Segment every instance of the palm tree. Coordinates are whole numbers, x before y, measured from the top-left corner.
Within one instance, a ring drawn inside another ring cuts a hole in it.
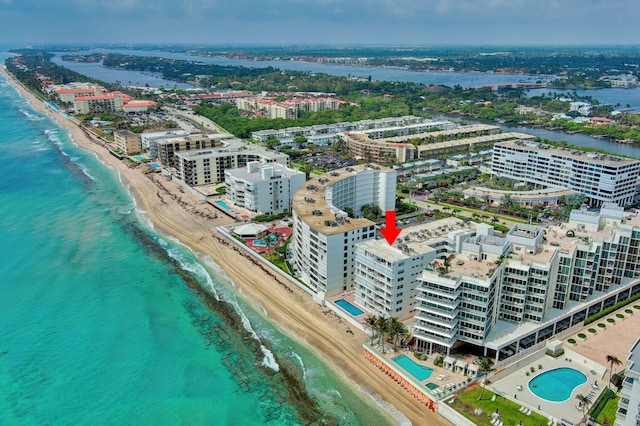
[[[365,321],[366,326],[368,326],[371,330],[371,344],[373,347],[373,343],[377,326],[378,319],[379,318],[374,315],[370,315]]]
[[[610,365],[610,372],[609,383],[612,380],[614,372],[613,373],[613,368],[614,364],[617,365],[621,365],[622,363],[616,356],[612,355],[607,355],[606,358],[607,361]]]
[[[379,316],[377,322],[377,327],[379,334],[378,344],[382,343],[382,352],[384,353],[385,348],[385,344],[384,342],[389,332],[389,328],[390,322],[388,318],[383,316]]]
[[[484,378],[482,387],[482,391],[479,397],[478,396],[478,400],[479,402],[482,398],[485,390],[485,388],[489,373],[495,370],[493,366],[493,364],[489,358],[483,358],[480,363],[478,369],[478,374],[482,374],[483,373],[485,374],[485,378]]]
[[[591,403],[591,400],[585,396],[581,394],[579,394],[575,396],[577,397],[575,398],[580,402],[581,410],[584,417],[585,411]]]
[[[401,338],[407,335],[407,330],[405,324],[400,321],[397,317],[392,317],[389,323],[389,332],[393,339],[393,348],[395,352],[397,349],[397,342],[399,337]]]

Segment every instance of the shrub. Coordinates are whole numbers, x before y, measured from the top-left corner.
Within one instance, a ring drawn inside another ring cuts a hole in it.
[[[593,334],[595,334],[597,332],[596,329],[592,328],[589,328],[588,331],[589,332]]]
[[[616,313],[616,317],[622,319],[624,318],[624,315],[620,314],[619,312],[617,315]]]
[[[579,333],[578,336],[578,337],[582,339],[586,339],[587,336],[583,333]]]
[[[574,345],[576,344],[576,340],[571,338],[567,340],[568,343]]]
[[[527,370],[526,375],[527,376],[531,375],[530,374]]]
[[[538,364],[538,369],[540,370],[544,369],[543,368],[542,364]]]
[[[606,325],[602,323],[598,323],[598,327],[602,328],[606,328]]]
[[[532,365],[530,368],[531,373],[535,372],[535,369]]]
[[[615,324],[615,319],[611,318],[608,318],[607,321],[608,322],[613,324],[614,322]]]
[[[443,366],[444,358],[443,356],[437,356],[439,357],[435,358],[433,362],[435,366],[441,367]]]
[[[622,301],[618,302],[611,306],[586,318],[584,324],[587,325],[623,307],[640,298],[640,292]],[[640,305],[634,305],[633,307],[636,309],[640,309]]]
[[[625,309],[625,310],[624,312],[630,315],[634,313],[633,312],[631,309]]]

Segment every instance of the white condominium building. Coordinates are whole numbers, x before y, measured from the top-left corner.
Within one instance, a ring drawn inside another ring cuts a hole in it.
[[[271,163],[277,163],[287,166],[289,162],[289,155],[268,150],[253,144],[248,144],[238,139],[230,139],[219,142],[213,148],[175,152],[175,168],[179,179],[190,186],[194,186],[225,182],[225,170],[245,167],[249,162]],[[160,141],[159,148],[166,142]]]
[[[142,147],[143,150],[148,152],[150,158],[154,159],[158,157],[158,152],[157,148],[156,141],[164,139],[186,136],[190,133],[183,130],[166,130],[168,131],[146,132],[140,134]]]
[[[290,212],[294,193],[305,183],[306,179],[305,173],[289,168],[282,164],[272,163],[249,162],[245,167],[225,170],[225,179],[226,197],[236,205],[254,213],[268,215]]]
[[[640,339],[638,339],[632,348],[631,348],[626,361],[625,375],[622,386],[618,408],[616,415],[615,426],[635,426],[640,424]]]
[[[495,143],[493,151],[492,174],[494,175],[547,186],[566,187],[578,191],[586,196],[590,204],[599,206],[605,203],[615,203],[622,206],[633,202],[640,172],[640,160],[580,151],[533,142],[511,141]]]
[[[569,223],[547,228],[522,224],[515,225],[503,238],[493,235],[489,229],[479,226],[476,232],[451,232],[457,227],[447,224],[422,235],[423,243],[437,250],[435,259],[425,270],[416,289],[416,313],[412,327],[417,350],[431,352],[436,351],[447,353],[466,343],[482,348],[485,356],[494,356],[496,362],[522,352],[526,353],[533,347],[542,347],[550,336],[564,337],[583,325],[586,318],[640,293],[640,218],[635,214],[624,213],[623,209],[612,204],[606,204],[597,213],[585,209],[572,212]]]
[[[402,249],[389,245],[386,239],[373,239],[356,244],[355,263],[355,302],[369,311],[371,314],[384,317],[394,317],[405,319],[413,315],[416,302],[415,295],[415,289],[418,283],[417,279],[421,274],[425,264],[435,259],[435,250],[429,247],[419,252],[406,248]]]
[[[362,207],[366,205],[376,205],[383,212],[395,209],[396,172],[391,169],[369,164],[339,169],[310,180],[295,193],[293,201],[293,237],[289,246],[291,253],[291,262],[296,276],[322,298],[352,289],[354,282],[355,245],[360,242],[375,238],[376,230],[374,222],[362,217]],[[351,212],[352,218],[346,213]]]

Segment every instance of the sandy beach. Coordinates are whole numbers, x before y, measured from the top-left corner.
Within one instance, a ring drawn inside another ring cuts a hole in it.
[[[201,256],[210,256],[239,288],[242,295],[260,311],[264,313],[286,333],[306,344],[350,383],[370,395],[378,395],[387,403],[391,404],[414,424],[447,425],[451,423],[418,402],[392,380],[365,359],[362,343],[368,337],[357,329],[349,334],[347,324],[336,316],[323,314],[326,309],[314,303],[308,295],[293,286],[279,283],[265,274],[259,266],[248,260],[240,251],[229,246],[216,230],[217,226],[229,223],[233,220],[218,212],[210,205],[201,203],[197,198],[174,182],[168,181],[159,174],[144,174],[140,168],[129,168],[128,163],[113,157],[99,140],[88,135],[75,123],[51,111],[39,99],[8,75],[3,65],[1,70],[7,78],[36,109],[50,116],[72,132],[73,139],[81,147],[96,153],[107,165],[117,171],[134,196],[139,209],[143,210],[160,232],[172,236]]]

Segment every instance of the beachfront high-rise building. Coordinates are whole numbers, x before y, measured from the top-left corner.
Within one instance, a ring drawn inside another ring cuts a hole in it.
[[[114,132],[114,142],[116,146],[116,149],[125,155],[133,155],[138,154],[142,152],[142,148],[140,135],[127,130],[121,130]]]
[[[631,203],[635,198],[640,172],[640,160],[597,153],[590,153],[562,147],[557,147],[535,142],[509,141],[495,144],[493,149],[492,174],[498,176],[546,186],[565,187],[578,191],[586,196],[589,204],[600,206],[604,203],[615,203],[621,206]]]
[[[585,209],[573,211],[569,223],[545,228],[518,223],[502,237],[494,236],[489,226],[480,226],[471,234],[460,224],[439,225],[440,221],[432,222],[430,233],[414,234],[411,228],[402,231],[421,239],[422,244],[436,249],[436,259],[425,267],[416,290],[416,314],[411,327],[418,351],[449,353],[465,343],[481,348],[486,356],[492,356],[497,361],[544,346],[547,339],[553,336],[563,337],[583,326],[585,319],[640,292],[640,218],[612,204],[606,204],[598,213]]]
[[[225,178],[226,197],[235,205],[257,214],[274,215],[291,211],[292,200],[295,193],[306,181],[306,174],[278,163],[270,163],[250,162],[244,167],[224,170]]]
[[[405,319],[413,315],[415,302],[415,289],[418,283],[417,279],[421,274],[425,264],[435,259],[435,249],[428,247],[423,250],[420,245],[416,245],[418,251],[401,243],[402,249],[388,245],[386,239],[371,239],[356,245],[355,260],[355,302],[369,311],[372,315]]]
[[[376,227],[374,222],[363,217],[362,207],[374,204],[383,212],[395,209],[396,172],[391,169],[372,164],[366,164],[336,170],[310,180],[295,193],[293,201],[293,237],[289,246],[291,253],[291,263],[296,277],[302,281],[316,293],[320,299],[352,289],[354,284],[354,271],[355,247],[357,243],[375,238]]]
[[[190,186],[206,185],[225,181],[225,170],[245,167],[249,162],[272,163],[278,163],[288,167],[289,161],[289,156],[285,154],[263,148],[254,144],[248,144],[239,139],[227,139],[215,142],[215,147],[204,149],[181,150],[173,153],[173,159],[177,176],[185,183]],[[159,150],[162,159],[162,147],[173,142],[164,140],[158,142]]]
[[[157,139],[156,142],[156,146],[158,153],[158,157],[161,163],[166,167],[177,167],[178,161],[175,154],[184,151],[198,150],[206,148],[213,148],[217,146],[221,146],[221,141],[206,134],[188,134],[188,135],[169,138]]]
[[[148,152],[150,158],[154,159],[158,157],[158,152],[157,148],[156,141],[164,139],[186,136],[190,133],[183,130],[179,130],[174,130],[161,131],[149,132],[140,133],[142,148],[143,150]]]
[[[615,426],[635,426],[640,424],[640,340],[639,338],[631,349],[626,360],[625,374],[624,378],[616,415]]]

